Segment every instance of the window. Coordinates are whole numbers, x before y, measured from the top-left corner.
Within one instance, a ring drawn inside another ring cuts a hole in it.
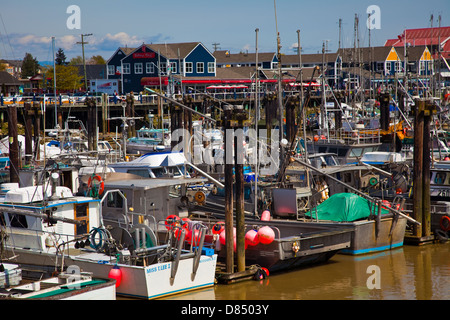
[[[149,74],[153,74],[155,72],[154,68],[154,64],[150,62],[147,62],[146,65],[146,73]]]
[[[193,63],[191,62],[186,62],[186,73],[192,73],[193,71]]]
[[[134,174],[140,176],[144,178],[151,178],[149,171],[149,169],[130,169],[126,172],[129,173]]]
[[[395,62],[395,71],[397,72],[401,72],[402,70],[402,63],[400,62]]]
[[[108,75],[114,75],[115,73],[115,66],[113,65],[108,65]]]
[[[24,215],[9,213],[8,212],[11,227],[20,228],[28,228],[27,219],[26,221],[26,216]]]
[[[116,192],[111,192],[113,193],[109,193],[107,197],[107,205],[108,207],[117,208],[123,208],[123,199],[121,195],[120,195]]]
[[[215,63],[213,62],[208,62],[208,73],[215,73]]]
[[[202,62],[197,62],[196,65],[197,73],[204,73],[204,63]]]
[[[81,224],[77,225],[75,225],[75,235],[80,235],[88,233],[89,227],[89,204],[87,203],[84,203],[80,204],[75,204],[75,220],[83,222]]]
[[[123,66],[123,74],[130,74],[130,64],[128,63],[123,63],[122,68]]]
[[[177,73],[177,63],[175,62],[170,62],[168,65],[168,66],[170,73],[174,74]]]
[[[386,62],[386,73],[389,74],[391,73],[391,63],[390,62]]]
[[[122,67],[121,66],[117,66],[116,69],[116,70],[120,75],[122,72]]]
[[[377,64],[377,70],[375,71],[383,71],[384,69],[384,63],[380,62],[378,63]]]
[[[160,65],[160,74],[164,74],[164,76],[167,72],[167,63],[165,62],[161,62]]]
[[[134,66],[134,73],[137,74],[142,74],[143,72],[143,64],[141,63],[135,63]]]

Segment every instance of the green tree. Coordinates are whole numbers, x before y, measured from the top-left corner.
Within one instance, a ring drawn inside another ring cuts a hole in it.
[[[66,66],[68,63],[66,61],[66,56],[62,48],[59,48],[57,54],[56,52],[55,64],[58,65]]]
[[[63,92],[72,91],[79,89],[82,85],[82,79],[83,77],[78,74],[78,68],[74,66],[56,65],[56,87],[57,91]],[[52,89],[53,87],[53,67],[48,67],[45,72],[45,77],[48,81],[48,87]]]
[[[25,78],[34,76],[38,73],[39,69],[39,64],[36,58],[33,57],[30,53],[26,53],[22,63],[22,75],[21,73],[22,78]]]
[[[98,55],[93,55],[88,62],[88,64],[95,65],[102,65],[106,64],[106,62],[102,56]]]
[[[81,56],[77,56],[77,57],[72,58],[69,63],[69,65],[81,65],[83,64],[83,60]]]

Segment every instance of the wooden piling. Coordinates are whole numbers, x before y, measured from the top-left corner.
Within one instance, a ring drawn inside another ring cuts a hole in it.
[[[233,228],[233,170],[232,155],[233,149],[229,134],[230,133],[233,107],[227,104],[224,108],[224,117],[223,119],[225,131],[225,167],[224,169],[225,181],[224,185],[225,189],[225,224],[226,246],[226,273],[234,273],[234,254],[233,249],[234,245]]]
[[[25,165],[29,166],[31,163],[33,150],[32,149],[32,124],[31,111],[32,113],[31,106],[31,101],[26,101],[25,103],[24,101],[24,106],[23,113],[24,111],[25,133]]]
[[[8,124],[9,146],[10,170],[10,183],[20,183],[19,176],[19,168],[20,164],[19,153],[18,132],[17,127],[17,108],[15,104],[7,106],[8,118]]]
[[[34,153],[34,158],[36,161],[40,160],[40,128],[42,112],[40,107],[40,103],[36,101],[34,102],[33,103],[32,111],[34,122],[34,127],[33,125],[34,131],[34,148],[33,155]]]

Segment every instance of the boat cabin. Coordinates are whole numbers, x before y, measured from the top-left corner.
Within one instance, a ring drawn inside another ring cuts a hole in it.
[[[36,252],[55,252],[57,245],[72,240],[78,236],[88,234],[92,228],[100,227],[101,222],[99,208],[100,200],[88,197],[74,196],[69,188],[58,186],[53,190],[52,186],[35,186],[12,189],[5,193],[1,194],[0,213],[0,225],[7,230],[9,236],[6,240],[6,245],[16,248],[21,248]]]

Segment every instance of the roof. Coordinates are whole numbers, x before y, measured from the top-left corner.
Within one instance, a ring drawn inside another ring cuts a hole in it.
[[[442,53],[445,58],[448,59],[450,58],[450,27],[437,27],[435,28],[431,28],[409,29],[404,30],[402,34],[395,39],[389,39],[385,42],[385,46],[404,47],[405,42],[410,44],[412,46],[424,46],[437,45],[440,39],[441,44],[443,48]]]
[[[147,190],[157,188],[166,187],[183,184],[189,184],[193,183],[195,184],[199,183],[206,182],[206,178],[166,178],[168,179],[160,178],[151,178],[147,179],[139,179],[129,180],[113,181],[111,182],[105,181],[105,186],[112,189],[116,188],[121,189],[134,188]]]
[[[106,79],[106,66],[107,65],[104,64],[100,65],[86,65],[86,75],[88,80],[95,79]],[[78,74],[84,78],[84,66],[82,65],[76,65],[74,66],[78,68]]]
[[[22,83],[17,79],[5,71],[1,71],[0,74],[0,84],[3,84],[11,86],[18,85],[19,87]]]
[[[176,59],[180,58],[183,59],[199,45],[202,43],[198,42],[187,42],[185,43],[177,43],[155,44],[146,44],[147,47],[155,52],[158,52],[162,55],[169,59]]]
[[[232,54],[227,50],[221,50],[213,52],[213,54],[216,59],[216,63],[219,65],[220,64],[234,63],[235,64],[247,64],[256,63],[256,53],[244,53]],[[259,63],[264,62],[271,62],[274,58],[275,54],[273,51],[268,53],[258,53],[258,59]]]
[[[361,55],[361,61],[370,61],[370,55],[372,52],[372,61],[376,62],[377,61],[385,61],[387,58],[391,50],[391,47],[366,47],[357,49]],[[343,62],[346,63],[354,61],[358,61],[356,56],[354,60],[355,52],[355,48],[343,48],[338,50],[338,54],[342,59]]]
[[[327,53],[324,55],[320,53],[318,54],[301,54],[302,64],[322,64],[323,58],[326,64],[328,62],[333,62],[337,61],[338,53]],[[282,65],[289,64],[294,64],[298,65],[299,63],[299,58],[298,54],[294,55],[282,55],[281,58]]]

